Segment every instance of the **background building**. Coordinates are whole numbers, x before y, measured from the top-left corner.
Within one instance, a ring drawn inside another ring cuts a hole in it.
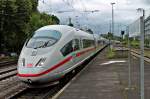
[[[146,18],[145,21],[145,37],[146,39],[150,39],[150,16]]]
[[[146,47],[150,47],[150,16],[146,18],[145,21],[145,45]]]

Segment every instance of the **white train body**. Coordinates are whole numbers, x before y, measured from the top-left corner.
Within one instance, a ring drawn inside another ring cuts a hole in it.
[[[98,37],[97,37],[93,35],[71,27],[63,25],[49,25],[51,26],[46,26],[41,28],[37,30],[31,39],[26,42],[21,52],[18,62],[18,75],[19,79],[27,83],[46,83],[56,81],[75,68],[80,64],[90,57],[99,50],[102,46],[99,46],[98,41]]]

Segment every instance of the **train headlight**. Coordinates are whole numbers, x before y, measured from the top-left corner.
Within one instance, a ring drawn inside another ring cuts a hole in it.
[[[25,58],[23,58],[19,60],[19,65],[24,66],[25,66]]]
[[[41,58],[36,65],[36,67],[42,67],[43,66],[46,59],[47,58]]]

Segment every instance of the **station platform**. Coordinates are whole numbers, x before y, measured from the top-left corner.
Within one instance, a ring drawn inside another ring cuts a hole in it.
[[[133,89],[129,91],[128,88],[128,59],[126,58],[109,59],[107,58],[108,48],[106,48],[101,52],[89,63],[87,67],[83,70],[66,86],[52,99],[140,99],[139,90],[140,89],[139,82],[139,59],[134,57],[133,56],[131,60],[132,62],[132,74],[131,72],[132,78],[132,83]],[[146,63],[146,68],[150,68],[150,67],[149,63]],[[149,74],[150,77],[150,72],[146,72],[147,74],[146,79]],[[146,89],[146,93],[149,93],[150,91],[150,90]],[[150,88],[150,83],[145,84]],[[146,94],[146,97],[149,97],[149,94]]]

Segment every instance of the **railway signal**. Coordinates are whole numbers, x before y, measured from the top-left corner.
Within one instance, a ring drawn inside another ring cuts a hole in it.
[[[123,55],[123,36],[125,33],[125,31],[121,31],[122,41],[122,57]]]

